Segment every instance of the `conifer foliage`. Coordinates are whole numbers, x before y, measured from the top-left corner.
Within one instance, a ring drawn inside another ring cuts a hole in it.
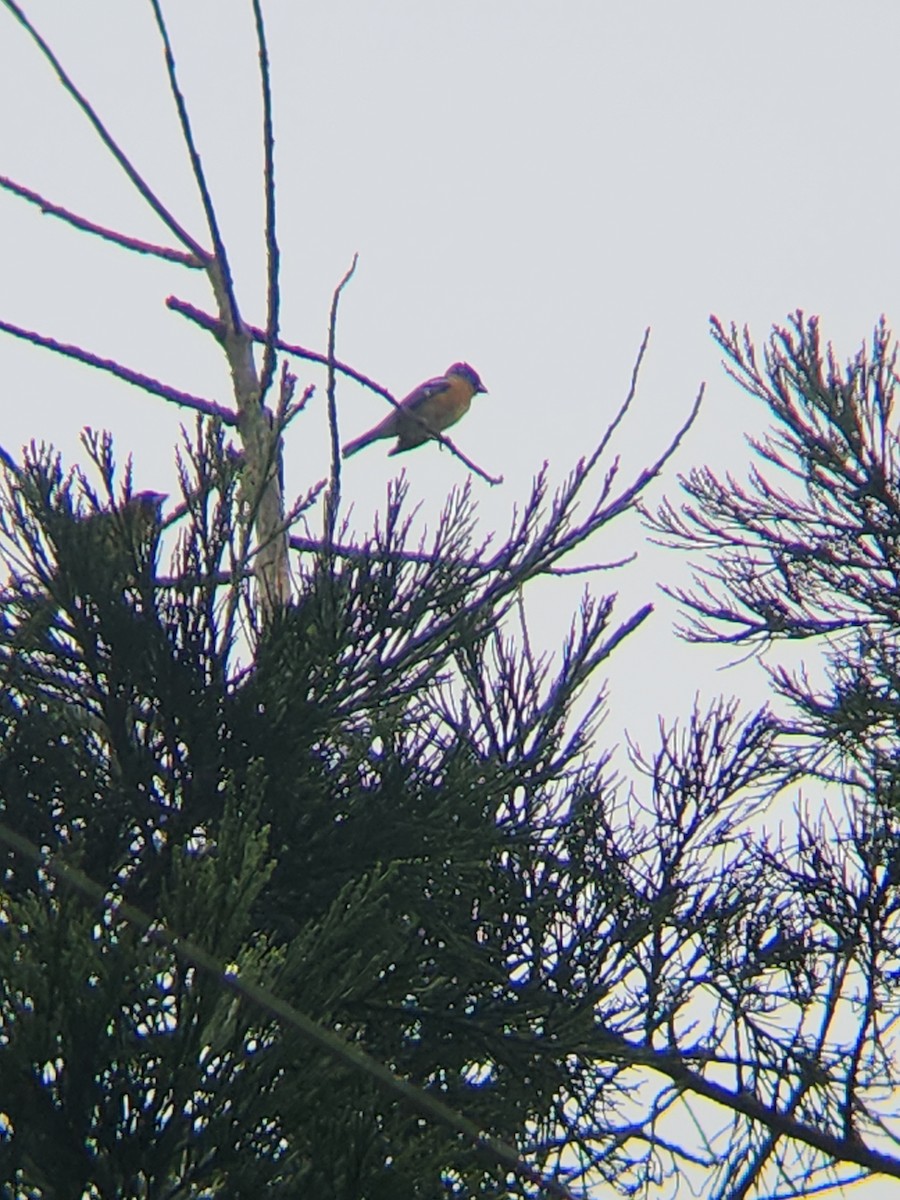
[[[118,492],[110,440],[86,438],[104,499],[46,449],[9,468],[0,524],[11,577],[3,592],[2,664],[6,685],[0,769],[4,822],[101,886],[107,898],[99,909],[12,849],[4,857],[0,1071],[4,1077],[2,1167],[16,1194],[248,1194],[262,1187],[292,1195],[299,1186],[337,1196],[469,1194],[492,1184],[472,1145],[454,1145],[374,1086],[198,972],[119,912],[133,905],[364,1049],[401,1077],[437,1094],[494,1137],[515,1144],[529,1128],[550,1130],[560,1098],[586,1068],[563,1049],[583,1047],[592,1027],[592,1003],[574,935],[594,868],[587,839],[606,795],[605,758],[592,749],[599,699],[572,713],[600,662],[646,613],[613,627],[611,600],[584,599],[556,669],[522,651],[506,621],[517,592],[591,531],[567,517],[591,473],[581,465],[543,514],[545,483],[539,479],[510,541],[491,556],[473,543],[474,508],[468,488],[449,500],[432,547],[409,551],[404,486],[393,491],[381,529],[351,556],[322,550],[297,561],[297,599],[240,641],[226,624],[237,609],[257,614],[249,576],[231,569],[240,538],[234,456],[218,430],[202,422],[182,457],[182,515],[165,531],[160,507]],[[637,493],[595,507],[590,518],[597,529]],[[58,1154],[41,1152],[51,1134]]]
[[[645,515],[655,537],[698,556],[695,586],[679,590],[687,637],[758,650],[771,674],[772,705],[755,713],[726,698],[661,731],[655,750],[632,746],[629,777],[602,735],[604,664],[636,643],[651,601],[622,614],[608,588],[606,528],[635,510],[690,428],[701,397],[654,460],[624,481],[612,445],[634,402],[645,337],[629,391],[590,451],[555,488],[545,464],[502,538],[480,528],[475,489],[502,482],[439,436],[472,481],[452,491],[430,540],[418,533],[415,497],[401,476],[355,530],[343,508],[338,400],[348,380],[397,405],[389,390],[337,357],[338,284],[323,352],[282,336],[271,84],[261,4],[253,0],[262,99],[267,311],[259,328],[244,317],[160,3],[150,3],[206,226],[195,238],[141,175],[17,0],[0,0],[3,18],[23,28],[174,244],[152,245],[92,221],[5,177],[0,186],[78,231],[204,277],[212,312],[169,296],[169,309],[215,340],[232,386],[227,402],[198,396],[67,341],[0,320],[3,333],[102,371],[188,412],[197,423],[176,449],[177,494],[137,491],[109,436],[85,431],[83,461],[71,467],[48,445],[0,458],[0,1200],[122,1200],[287,1197],[369,1200],[674,1194],[685,1185],[713,1200],[795,1196],[876,1174],[900,1179],[897,1048],[900,551],[895,347],[884,325],[845,368],[801,313],[758,354],[750,335],[713,323],[731,375],[768,407],[774,423],[746,482],[700,467],[682,480],[684,495]],[[330,432],[319,481],[290,503],[282,471],[313,387],[296,396],[298,372],[323,377]],[[570,571],[589,579],[561,648],[540,653],[528,618],[536,584],[561,607]],[[777,657],[787,640],[819,654],[825,682]]]

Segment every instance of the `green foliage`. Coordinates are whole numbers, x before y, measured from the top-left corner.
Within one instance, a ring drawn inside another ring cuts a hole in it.
[[[258,633],[249,670],[235,660],[234,613],[253,609],[236,551],[232,458],[214,430],[201,430],[182,458],[185,508],[170,578],[159,579],[160,522],[136,521],[127,490],[117,499],[110,445],[92,444],[109,499],[103,509],[81,475],[66,476],[53,453],[40,449],[11,476],[0,522],[13,575],[4,592],[0,666],[7,682],[0,760],[1,818],[105,886],[112,906],[98,912],[7,851],[3,900],[0,1071],[6,1127],[0,1148],[13,1195],[214,1195],[434,1196],[507,1194],[508,1182],[492,1178],[473,1150],[409,1113],[364,1078],[239,1001],[115,915],[117,898],[136,904],[390,1066],[393,1071],[457,1106],[483,1130],[510,1141],[546,1121],[566,1072],[542,1039],[574,1019],[536,985],[542,942],[573,908],[579,885],[563,836],[603,772],[582,762],[597,708],[572,726],[571,707],[606,648],[610,604],[586,604],[557,676],[517,654],[499,626],[527,570],[526,542],[541,536],[540,555],[557,553],[534,508],[500,575],[473,559],[471,501],[466,492],[450,501],[433,554],[407,554],[402,488],[367,551],[343,562],[320,552],[299,569],[298,601]]]
[[[549,503],[543,474],[503,546],[475,545],[474,508],[467,488],[450,497],[433,545],[413,547],[402,484],[362,545],[342,530],[293,561],[295,600],[260,628],[252,583],[253,552],[237,487],[240,464],[215,424],[201,425],[179,458],[183,501],[171,526],[117,487],[110,443],[89,440],[104,500],[42,448],[9,474],[0,516],[9,580],[0,597],[0,820],[88,874],[108,895],[94,908],[14,851],[4,849],[0,919],[0,1169],[6,1198],[323,1196],[356,1200],[537,1196],[540,1190],[415,1111],[380,1080],[177,956],[176,948],[122,919],[129,902],[412,1085],[447,1104],[577,1195],[610,1184],[628,1195],[703,1177],[712,1200],[802,1191],[876,1170],[900,1178],[900,1163],[879,1148],[894,1113],[900,896],[897,746],[898,459],[891,343],[884,332],[842,372],[803,318],[774,336],[761,368],[749,339],[715,328],[736,372],[777,420],[747,487],[703,469],[686,477],[684,506],[663,505],[653,524],[669,541],[710,555],[695,589],[677,593],[693,617],[689,637],[772,647],[787,639],[824,646],[825,684],[774,663],[769,670],[782,710],[743,717],[725,700],[662,733],[654,753],[632,747],[635,781],[618,788],[594,739],[604,710],[593,674],[648,609],[612,628],[612,599],[584,597],[557,661],[536,657],[516,619],[523,589],[635,500],[653,469],[616,497],[610,471],[581,525],[573,515],[598,456],[581,463]],[[774,826],[765,806],[801,777],[814,794]]]
[[[269,1122],[265,1080],[272,1070],[256,1069],[257,1017],[226,992],[205,986],[196,973],[117,917],[114,899],[130,892],[134,862],[109,877],[111,907],[99,912],[39,872],[14,871],[14,890],[4,896],[0,954],[3,1108],[9,1132],[0,1145],[0,1178],[48,1195],[150,1195],[178,1180],[191,1192],[229,1171],[237,1154],[233,1130],[264,1130]],[[242,814],[235,794],[225,792],[216,855],[181,847],[171,863],[171,881],[159,898],[159,919],[172,928],[195,927],[213,952],[235,962],[242,975],[270,980],[278,966],[278,953],[249,938],[248,906],[266,882],[265,835],[253,810]],[[83,858],[74,844],[60,852],[75,863]],[[277,1138],[258,1138],[271,1155],[278,1152]],[[245,1086],[252,1063],[255,1088]]]
[[[896,377],[897,348],[882,319],[870,340],[842,367],[831,347],[823,345],[818,320],[797,313],[786,327],[776,329],[759,357],[747,333],[715,323],[712,330],[734,378],[769,407],[775,428],[755,446],[762,461],[746,486],[733,479],[719,480],[709,468],[693,471],[684,482],[689,501],[680,513],[666,504],[654,523],[675,545],[704,547],[713,561],[700,587],[676,593],[692,614],[689,637],[761,646],[787,640],[819,643],[825,664],[825,685],[812,682],[807,673],[777,666],[771,673],[775,689],[791,703],[794,759],[808,771],[845,782],[865,778],[872,794],[893,804],[897,730],[900,717],[900,675],[897,646],[900,618],[900,444],[897,429]]]

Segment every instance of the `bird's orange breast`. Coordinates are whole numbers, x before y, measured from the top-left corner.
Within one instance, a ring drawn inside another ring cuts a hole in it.
[[[447,382],[447,387],[437,394],[428,398],[417,410],[417,414],[428,426],[433,431],[440,432],[457,422],[471,407],[473,392],[468,382],[458,376],[449,376]]]

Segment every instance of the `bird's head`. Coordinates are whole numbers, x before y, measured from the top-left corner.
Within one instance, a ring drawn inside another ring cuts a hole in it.
[[[162,523],[162,506],[167,498],[167,494],[149,490],[134,493],[120,510],[121,518],[126,528],[130,528],[136,535],[142,537],[151,530],[160,528]]]
[[[450,366],[446,372],[446,376],[455,375],[465,380],[472,387],[474,394],[483,393],[487,393],[487,389],[483,384],[477,372],[468,364],[464,362],[457,362]]]
[[[125,508],[150,518],[159,519],[161,514],[161,508],[166,499],[168,494],[149,490],[136,493],[130,497]]]

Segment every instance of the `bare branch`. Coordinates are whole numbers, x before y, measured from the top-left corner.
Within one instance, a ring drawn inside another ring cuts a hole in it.
[[[171,402],[217,419],[230,426],[237,426],[237,416],[232,411],[209,400],[187,393],[107,358],[101,357],[74,345],[60,342],[54,339],[0,320],[0,331],[85,364],[107,372],[141,389]]]
[[[276,349],[275,345],[279,329],[280,298],[279,289],[279,268],[280,254],[277,238],[274,165],[274,142],[270,69],[263,17],[260,0],[252,0],[259,51],[260,77],[262,91],[263,109],[264,182],[266,215],[267,283],[267,318],[264,356],[260,374],[260,404],[264,403],[274,376]]]
[[[220,342],[224,336],[224,329],[220,319],[175,296],[169,296],[166,301],[167,307],[215,336]],[[397,403],[391,393],[375,381],[347,364],[335,359],[331,364],[336,372],[350,378],[391,402]],[[307,349],[279,338],[275,343],[278,349],[293,356],[328,367],[329,363],[328,355]],[[252,326],[246,326],[247,333],[256,341],[265,343],[266,331]]]
[[[133,251],[176,263],[193,269],[206,268],[206,260],[199,258],[195,254],[153,244],[115,231],[90,221],[48,200],[36,192],[4,176],[0,176],[0,187],[39,207],[43,213],[56,217],[76,228]]]
[[[633,368],[628,392],[619,409],[600,440],[588,463],[589,470],[600,457],[610,442],[615,431],[627,413],[635,397],[640,372],[649,342],[650,330],[649,325],[645,330]],[[695,413],[693,413],[679,435],[679,441],[693,420]],[[701,397],[697,398],[697,407]]]
[[[359,256],[355,253],[350,266],[338,284],[333,294],[328,326],[328,356],[327,393],[328,417],[331,447],[331,466],[329,487],[326,493],[324,539],[326,549],[330,549],[333,541],[340,501],[341,449],[337,410],[334,358],[338,310],[341,294],[355,272]]]
[[[772,1106],[764,1104],[753,1093],[736,1091],[721,1085],[689,1068],[681,1057],[674,1054],[638,1052],[630,1061],[640,1061],[667,1076],[678,1085],[752,1119],[778,1135],[787,1137],[818,1150],[836,1162],[851,1162],[871,1172],[883,1174],[895,1178],[900,1178],[900,1161],[867,1146],[856,1137],[840,1137],[829,1134],[808,1123],[802,1122]],[[628,1062],[628,1051],[622,1050]]]
[[[555,499],[553,520],[548,525],[545,533],[529,551],[533,574],[542,574],[613,518],[637,505],[640,495],[652,480],[657,477],[677,449],[696,418],[703,398],[705,385],[701,386],[688,415],[663,452],[651,466],[642,470],[620,494],[607,503],[618,468],[617,462],[607,473],[601,493],[586,518],[570,529],[565,528],[588,477],[599,458],[596,452],[578,464]],[[610,431],[620,421],[621,409],[602,438],[603,444],[608,444]],[[507,565],[508,550],[500,552],[498,562]],[[536,493],[528,509],[533,509],[539,498]],[[543,488],[543,475],[536,485],[536,491]]]
[[[1,0],[26,30],[53,68],[65,89],[85,114],[101,140],[142,197],[179,241],[184,245],[199,259],[206,262],[209,256],[202,246],[181,226],[152,190],[111,135],[95,110],[64,69],[60,61],[15,0]]]
[[[178,85],[174,58],[165,23],[158,0],[150,0],[164,47],[166,67],[172,93],[195,178],[201,197],[213,245],[214,273],[210,263],[210,275],[214,290],[221,288],[227,301],[227,310],[234,328],[240,328],[240,318],[229,263],[199,153],[194,142],[191,124],[183,96]]]
[[[385,399],[395,408],[400,408],[400,402],[385,388],[369,377],[337,359],[329,361],[328,355],[307,349],[279,338],[275,343],[276,347],[286,353],[327,367],[331,366],[334,371],[354,380]],[[192,305],[171,295],[167,300],[167,306],[212,333],[219,339],[224,335],[220,321]],[[431,439],[446,447],[475,474],[493,486],[502,484],[503,476],[491,476],[461,452],[451,439],[442,434],[432,433]],[[247,325],[245,330],[256,342],[266,343],[266,332],[256,327]]]

